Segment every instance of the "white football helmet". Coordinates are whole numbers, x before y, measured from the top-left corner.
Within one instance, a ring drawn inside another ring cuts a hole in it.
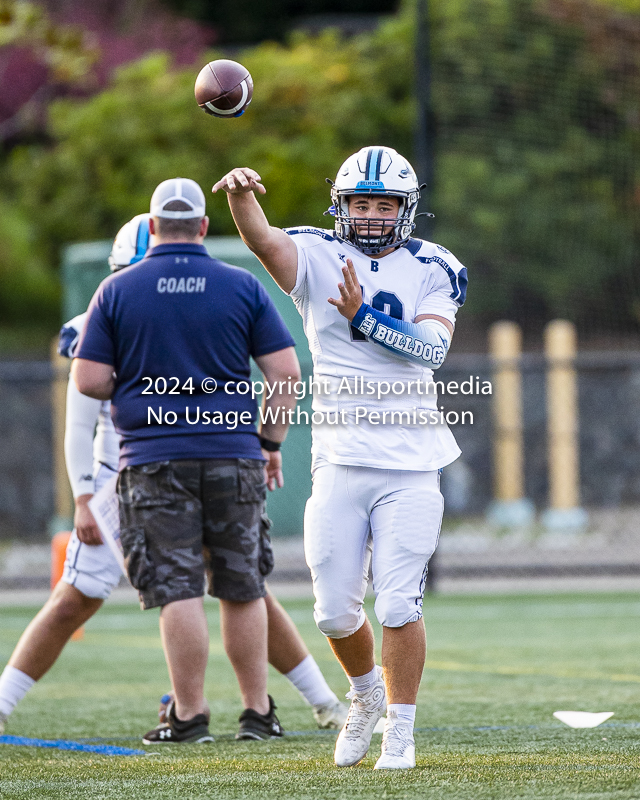
[[[420,189],[416,175],[410,163],[390,147],[378,146],[367,146],[348,158],[340,168],[331,190],[336,233],[339,238],[352,244],[367,255],[375,255],[392,246],[400,246],[408,241],[415,227],[414,219],[420,195]],[[349,216],[348,200],[351,195],[384,195],[397,197],[401,200],[398,216],[395,220],[384,219],[386,229],[393,223],[391,230],[382,235],[380,220],[369,219],[369,230],[363,234],[361,220],[356,228],[357,218]]]
[[[153,245],[149,231],[149,225],[150,213],[144,213],[136,216],[124,225],[116,235],[108,261],[112,273],[134,264],[143,259],[149,247]]]

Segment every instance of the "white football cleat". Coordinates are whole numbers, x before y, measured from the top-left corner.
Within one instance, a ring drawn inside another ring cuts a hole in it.
[[[342,728],[346,721],[349,709],[347,705],[336,698],[335,702],[324,705],[319,705],[313,706],[313,715],[319,729],[333,729],[338,730]]]
[[[413,734],[413,726],[407,723],[399,722],[395,719],[387,717],[382,744],[382,753],[373,769],[409,769],[415,767],[415,746]]]
[[[346,721],[337,739],[334,757],[335,764],[340,767],[353,766],[359,763],[367,754],[376,724],[386,711],[385,685],[383,680],[381,667],[377,667],[378,673],[378,679],[370,689],[365,692],[359,693],[352,689],[346,696],[351,699],[351,703]]]

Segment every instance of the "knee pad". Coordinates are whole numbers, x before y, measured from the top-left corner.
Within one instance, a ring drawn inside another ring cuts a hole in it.
[[[361,608],[357,611],[331,616],[323,615],[317,611],[314,612],[314,617],[318,628],[326,637],[338,639],[348,637],[357,631],[363,625],[365,618],[364,610]]]
[[[422,598],[410,598],[399,594],[385,593],[379,595],[375,602],[374,609],[379,623],[383,626],[391,628],[399,628],[410,622],[416,621],[422,618]]]

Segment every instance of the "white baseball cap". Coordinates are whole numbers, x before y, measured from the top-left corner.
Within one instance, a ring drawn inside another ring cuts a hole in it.
[[[150,210],[151,216],[172,219],[180,219],[201,218],[205,216],[205,197],[199,185],[191,179],[179,178],[172,178],[164,181],[157,186],[151,198]],[[189,206],[189,210],[166,210],[166,206],[173,201],[180,201]]]

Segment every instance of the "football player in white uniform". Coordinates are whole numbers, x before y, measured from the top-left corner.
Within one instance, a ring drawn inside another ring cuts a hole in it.
[[[465,301],[467,270],[444,247],[411,237],[420,190],[412,166],[391,147],[364,147],[341,165],[331,191],[335,230],[302,227],[284,231],[270,226],[255,196],[267,192],[256,170],[236,168],[215,184],[212,191],[225,190],[240,235],[300,311],[314,362],[313,438],[312,455],[313,491],[305,512],[305,553],[314,583],[316,623],[329,640],[352,685],[350,714],[336,742],[335,761],[338,766],[354,766],[366,756],[375,724],[387,712],[382,751],[375,768],[401,769],[415,766],[414,724],[416,699],[427,650],[421,607],[427,566],[438,540],[443,508],[438,471],[457,458],[460,452],[439,411],[431,382],[433,371],[442,364],[451,341],[457,310]],[[375,666],[373,632],[362,607],[371,562],[376,616],[383,627],[382,668]]]
[[[67,393],[65,440],[65,460],[75,502],[74,529],[68,545],[63,575],[45,605],[24,632],[0,678],[0,735],[10,713],[29,690],[53,665],[72,634],[98,611],[120,579],[121,571],[109,547],[105,544],[88,505],[90,499],[118,469],[119,439],[112,422],[109,401],[96,400],[80,393],[70,378]],[[269,662],[287,677],[313,709],[314,717],[319,728],[340,728],[346,718],[347,709],[330,688],[287,613],[269,592],[266,599],[269,628]],[[112,272],[135,264],[143,258],[150,244],[149,213],[133,217],[118,233],[108,261]],[[72,359],[86,316],[83,312],[61,328],[58,350],[62,355]],[[151,743],[171,742],[171,733],[165,717],[172,695],[165,695],[161,702],[160,713],[161,723],[144,737]]]

